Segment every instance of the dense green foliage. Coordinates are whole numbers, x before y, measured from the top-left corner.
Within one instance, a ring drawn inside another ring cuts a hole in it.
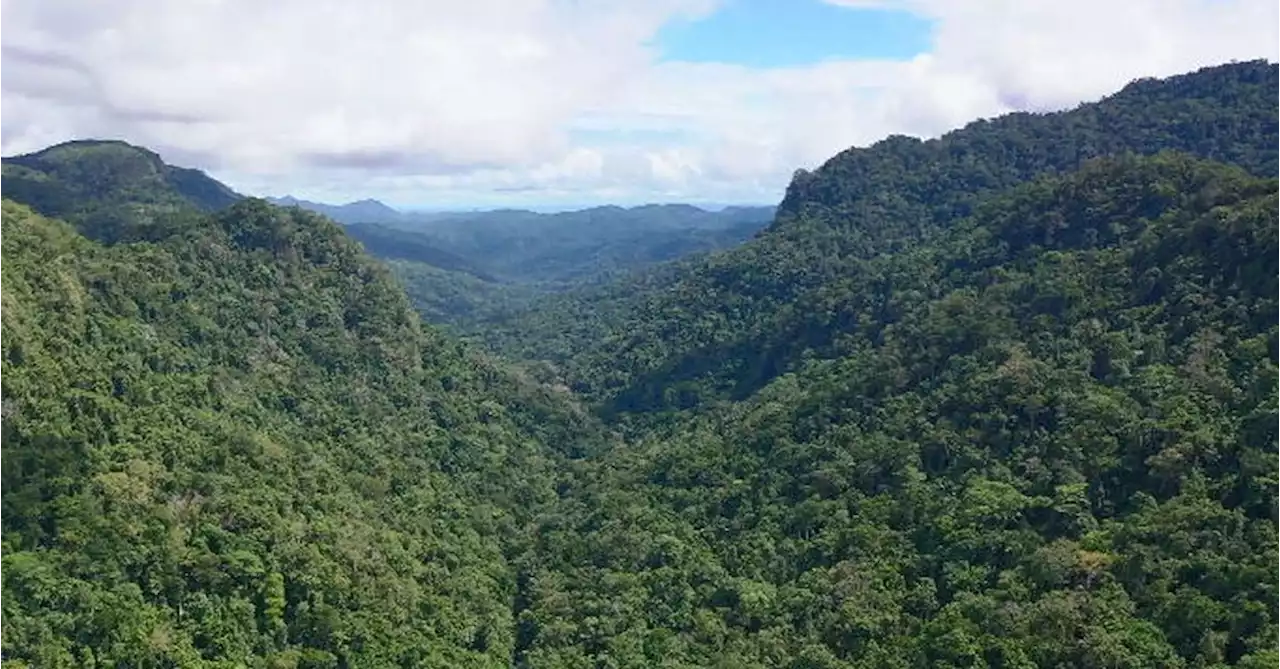
[[[167,165],[153,152],[118,141],[95,141],[83,140],[63,143],[38,152],[4,159],[0,188],[5,198],[28,205],[39,213],[71,222],[83,233],[92,238],[109,242],[162,236],[167,233],[156,229],[173,212],[188,209],[211,211],[228,206],[240,198],[235,192],[199,171]]]
[[[430,323],[453,328],[465,328],[476,322],[492,318],[495,314],[521,311],[548,291],[545,287],[534,285],[492,280],[478,276],[473,272],[443,269],[434,264],[404,259],[384,259],[392,273],[403,286],[417,311]]]
[[[652,431],[634,448],[614,452],[542,524],[523,620],[529,666],[601,666],[742,667],[1272,667],[1276,656],[1277,300],[1276,182],[1177,156],[1098,163],[1065,178],[1040,181],[978,206],[978,214],[923,248],[875,259],[844,299],[855,321],[841,333],[839,358],[812,362],[767,384],[749,399]]]
[[[4,654],[16,666],[210,666],[502,666],[512,653],[514,581],[504,557],[520,551],[522,527],[539,507],[554,500],[555,458],[602,443],[584,417],[548,391],[517,380],[431,331],[423,331],[401,291],[335,225],[308,213],[246,201],[210,218],[195,219],[161,242],[100,246],[11,202],[4,203],[3,324]]]
[[[845,153],[793,183],[773,225],[749,243],[519,306],[573,263],[510,285],[400,257],[386,270],[328,219],[247,199],[211,215],[181,203],[154,215],[142,236],[133,217],[94,239],[6,200],[3,212],[3,660],[16,666],[688,668],[1263,668],[1277,665],[1280,300],[1277,221],[1277,67],[1245,62],[1131,86],[1109,99],[1068,112],[984,121],[929,143],[899,138]],[[521,361],[502,364],[418,321],[392,270],[433,314],[503,324],[476,335]],[[465,255],[434,238],[422,247]]]

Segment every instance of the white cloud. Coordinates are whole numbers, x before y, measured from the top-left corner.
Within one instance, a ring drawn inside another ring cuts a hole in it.
[[[1072,2],[1029,2],[1013,0],[903,0],[906,5],[937,20],[935,53],[945,68],[981,73],[1004,97],[1021,99],[1040,107],[1064,107],[1108,92],[1139,76],[1165,76],[1232,59],[1275,58],[1280,54],[1280,6],[1267,0],[1076,0]]]
[[[108,4],[85,0],[6,0],[4,5],[5,93],[13,95],[18,118],[30,107],[75,106],[85,110],[69,133],[118,133],[150,143],[206,154],[238,170],[287,170],[308,162],[331,163],[353,154],[356,163],[425,170],[478,165],[526,166],[566,150],[561,130],[579,109],[604,101],[619,83],[642,71],[649,57],[641,43],[663,22],[682,11],[698,9],[704,3],[675,0],[653,3],[556,3],[540,0],[390,1],[355,3],[344,0],[220,1],[157,3],[147,0],[119,0]],[[11,125],[6,104],[5,149],[30,148],[25,127]],[[139,111],[188,121],[180,123],[134,118]]]
[[[933,49],[909,61],[833,61],[805,67],[754,69],[731,65],[660,62],[646,43],[666,21],[713,11],[714,0],[431,0],[275,0],[190,0],[174,4],[139,0],[3,0],[3,151],[9,155],[73,137],[119,137],[155,148],[173,162],[204,167],[243,191],[343,200],[372,195],[401,203],[604,199],[769,200],[777,197],[795,167],[810,167],[849,145],[865,145],[891,132],[932,136],[972,119],[1020,108],[1061,108],[1111,92],[1137,76],[1164,76],[1231,59],[1280,58],[1277,4],[1272,0],[827,0],[833,4],[903,8],[935,21]]]

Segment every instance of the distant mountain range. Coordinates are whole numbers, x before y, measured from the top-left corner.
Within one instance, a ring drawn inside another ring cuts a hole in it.
[[[342,224],[373,222],[377,223],[398,220],[404,216],[401,212],[375,199],[364,199],[340,205],[329,204],[299,199],[287,195],[279,198],[271,197],[264,198],[269,202],[281,206],[297,206],[310,211],[323,214]]]
[[[472,320],[494,309],[521,308],[539,294],[593,285],[688,256],[731,248],[748,240],[773,220],[774,207],[732,207],[713,212],[682,203],[632,207],[602,206],[577,211],[546,213],[510,209],[483,212],[407,213],[373,222],[348,223],[347,234],[361,241],[370,253],[389,261],[420,311],[434,323],[455,324]],[[448,276],[432,270],[442,269],[471,276]]]
[[[287,197],[265,198],[271,204],[317,212],[339,223],[374,256],[387,262],[407,287],[416,306],[434,321],[447,323],[500,302],[504,308],[518,307],[539,294],[595,283],[689,255],[726,248],[744,242],[771,222],[775,207],[730,206],[715,212],[685,204],[653,204],[634,207],[600,206],[577,211],[542,213],[520,209],[465,212],[403,212],[371,198],[338,205]],[[3,159],[3,189],[5,196],[51,218],[63,218],[88,238],[107,243],[154,240],[167,236],[193,214],[220,210],[246,197],[198,170],[168,165],[153,151],[116,140],[75,140],[32,153]]]
[[[723,204],[698,206],[679,203],[649,204],[626,207],[614,205],[601,205],[550,211],[541,211],[525,208],[478,209],[468,210],[399,210],[376,199],[367,198],[343,204],[332,204],[297,198],[291,195],[280,197],[265,197],[268,202],[281,206],[294,206],[325,215],[342,224],[369,223],[402,224],[415,224],[438,221],[466,219],[483,216],[555,217],[587,212],[603,215],[617,214],[630,215],[643,215],[662,212],[666,215],[703,216],[711,214],[717,217],[740,218],[758,218],[761,212],[767,212],[770,218],[775,205],[757,205]]]
[[[607,274],[632,271],[694,253],[712,251],[740,244],[773,220],[774,207],[737,207],[714,212],[685,204],[652,204],[633,207],[601,206],[576,211],[545,213],[511,209],[463,214],[439,215],[427,220],[406,219],[394,225],[424,235],[435,246],[482,263],[496,275],[515,282],[567,286],[593,281]]]

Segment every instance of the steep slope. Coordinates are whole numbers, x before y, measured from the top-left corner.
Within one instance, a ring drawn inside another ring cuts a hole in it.
[[[105,241],[145,237],[156,234],[157,219],[180,210],[215,211],[233,203],[241,197],[227,187],[199,171],[166,165],[155,152],[119,141],[78,140],[61,144],[33,153],[3,159],[3,174],[0,185],[6,199],[25,204],[47,216],[61,218],[73,223],[87,236]]]
[[[614,451],[541,524],[538,547],[522,576],[521,666],[812,667],[1270,667],[1276,664],[1277,587],[1277,182],[1176,154],[1108,160],[974,203],[975,214],[910,251],[874,258],[843,298],[860,318],[843,333],[843,355],[774,379],[749,399],[658,430],[636,447]]]
[[[1169,79],[1139,81],[1102,101],[1057,114],[1016,114],[974,124],[932,141],[896,137],[839,155],[814,172],[797,174],[771,228],[746,245],[653,277],[636,278],[604,290],[550,298],[531,305],[525,312],[478,324],[473,331],[491,346],[514,358],[550,360],[561,369],[567,383],[621,413],[687,408],[725,399],[741,399],[811,357],[832,357],[840,336],[857,317],[840,303],[849,286],[862,281],[863,265],[877,256],[910,248],[971,213],[979,198],[1039,175],[1072,170],[1092,157],[1127,152],[1150,154],[1169,148],[1234,162],[1258,175],[1276,174],[1278,67],[1262,61],[1220,66]]]
[[[402,292],[332,223],[315,215],[246,199],[217,214],[186,220],[161,241],[101,245],[12,201],[3,204],[3,659],[14,666],[507,667],[514,647],[515,576],[507,557],[521,554],[525,524],[556,496],[556,461],[604,446],[602,434],[558,395],[512,376],[419,324]]]

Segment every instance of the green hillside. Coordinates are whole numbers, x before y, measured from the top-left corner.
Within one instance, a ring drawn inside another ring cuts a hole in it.
[[[1054,114],[1016,114],[976,123],[932,141],[895,136],[866,149],[849,149],[813,172],[797,174],[770,230],[742,246],[651,277],[640,277],[601,289],[539,301],[521,313],[479,324],[473,331],[496,349],[516,358],[546,359],[561,367],[567,383],[623,413],[685,407],[718,399],[743,399],[778,375],[798,367],[806,358],[835,356],[840,334],[858,317],[842,303],[852,286],[865,283],[863,264],[881,255],[909,249],[968,215],[981,198],[1039,175],[1074,170],[1095,156],[1128,152],[1148,154],[1171,149],[1238,164],[1258,176],[1276,175],[1278,66],[1259,61],[1215,67],[1169,79],[1137,82],[1099,102]]]
[[[227,187],[197,170],[166,165],[155,152],[119,141],[78,140],[64,143],[33,153],[3,159],[3,173],[0,188],[6,199],[25,204],[44,215],[69,221],[89,237],[108,242],[156,237],[168,233],[156,229],[169,214],[183,210],[215,211],[233,203],[241,197]]]
[[[493,283],[498,280],[473,262],[454,253],[432,246],[427,236],[380,224],[360,223],[345,226],[345,232],[351,237],[359,241],[368,253],[385,261],[401,261],[428,266],[436,269],[466,274],[485,282]]]
[[[926,142],[901,137],[845,152],[794,180],[772,226],[742,246],[657,264],[645,271],[528,301],[554,280],[503,283],[399,257],[385,265],[329,218],[251,198],[218,203],[217,188],[121,145],[62,145],[39,171],[27,157],[5,161],[4,201],[0,325],[3,618],[0,659],[16,667],[684,669],[1259,669],[1280,663],[1280,485],[1280,258],[1276,65],[1253,61],[1132,84],[1112,97],[1062,113],[1002,116]],[[423,323],[415,310],[470,322],[470,336],[505,358]],[[416,248],[394,230],[382,251],[464,254],[432,241]],[[662,210],[678,228],[687,209]]]
[[[478,272],[442,268],[435,264],[409,259],[383,258],[389,269],[403,286],[414,307],[425,321],[451,330],[471,327],[470,323],[481,322],[497,313],[520,312],[548,292],[545,287],[497,280],[485,274],[478,276]]]
[[[512,652],[514,579],[507,557],[520,552],[524,525],[555,497],[556,459],[603,446],[600,435],[556,395],[515,378],[430,330],[423,330],[400,289],[332,223],[314,215],[244,200],[157,243],[101,245],[9,201],[3,209],[4,575],[4,660],[16,666],[503,667]]]
[[[844,297],[863,319],[842,333],[842,355],[776,378],[749,399],[650,431],[632,448],[612,452],[541,527],[526,629],[528,667],[589,667],[607,660],[626,667],[1269,667],[1276,663],[1277,535],[1277,184],[1223,166],[1173,155],[1092,163],[1079,173],[1032,183],[975,205],[977,212],[926,246],[873,261],[865,284]]]

